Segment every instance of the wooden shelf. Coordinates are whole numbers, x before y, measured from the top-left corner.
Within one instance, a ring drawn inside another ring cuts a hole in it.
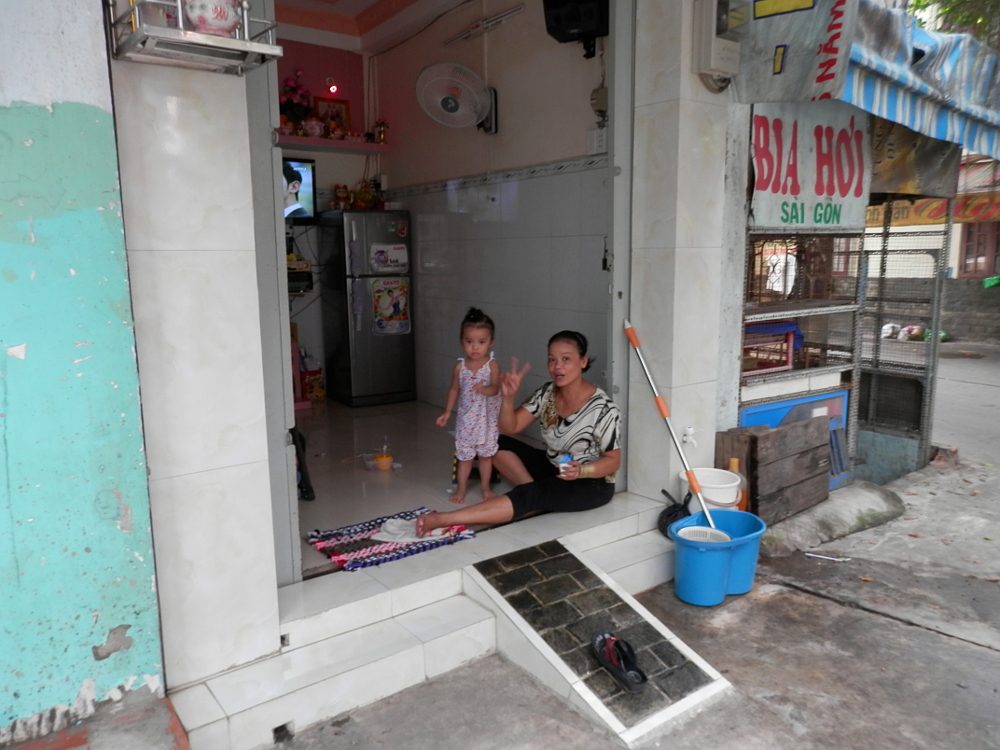
[[[389,145],[364,142],[340,140],[325,138],[279,135],[277,145],[282,148],[310,151],[318,151],[336,153],[383,153],[389,151]]]

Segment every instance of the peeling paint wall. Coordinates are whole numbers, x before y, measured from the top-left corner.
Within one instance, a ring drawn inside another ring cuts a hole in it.
[[[72,4],[67,1],[39,5],[0,0],[5,43],[0,55],[0,743],[41,735],[92,712],[94,703],[143,686],[162,694],[161,645],[131,307],[117,171],[117,156],[100,3]]]

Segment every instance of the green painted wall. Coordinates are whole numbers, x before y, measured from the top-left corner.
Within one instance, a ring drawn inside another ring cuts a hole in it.
[[[0,727],[61,705],[82,707],[88,694],[102,700],[119,687],[162,686],[161,648],[133,328],[118,183],[114,124],[110,113],[88,104],[58,103],[48,107],[16,103],[0,109]]]

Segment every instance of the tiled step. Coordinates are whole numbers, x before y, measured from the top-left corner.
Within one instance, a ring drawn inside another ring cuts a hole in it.
[[[565,540],[548,542],[500,556],[465,568],[465,593],[496,615],[497,650],[586,716],[615,733],[629,748],[643,743],[695,709],[701,709],[730,689],[728,681],[656,619],[584,552]],[[596,659],[589,642],[594,632],[608,629],[634,646],[639,664],[649,677],[647,688],[637,695],[626,694]],[[648,539],[640,548],[655,547],[658,543]]]
[[[311,579],[279,590],[279,606],[281,614],[283,650],[298,648],[405,613],[462,593],[462,581],[459,568],[445,572],[428,574],[424,578],[390,588],[364,571],[356,573],[340,573]]]
[[[665,537],[657,530],[653,530],[587,550],[587,557],[599,568],[608,574],[630,594],[636,594],[673,579],[674,543]]]
[[[451,596],[428,605],[410,609],[394,618],[382,619],[338,635],[288,649],[275,656],[171,694],[171,699],[188,734],[192,750],[250,750],[274,746],[276,728],[285,727],[291,732],[384,698],[495,650],[495,625],[492,613],[463,596]]]

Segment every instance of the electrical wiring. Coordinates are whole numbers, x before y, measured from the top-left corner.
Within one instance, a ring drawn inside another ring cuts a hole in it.
[[[452,12],[458,8],[474,1],[472,0],[464,0],[461,3],[441,13],[429,22],[423,27],[406,38],[400,41],[388,48],[379,52],[372,56],[373,58],[391,51],[422,33],[435,24],[439,20]]]

